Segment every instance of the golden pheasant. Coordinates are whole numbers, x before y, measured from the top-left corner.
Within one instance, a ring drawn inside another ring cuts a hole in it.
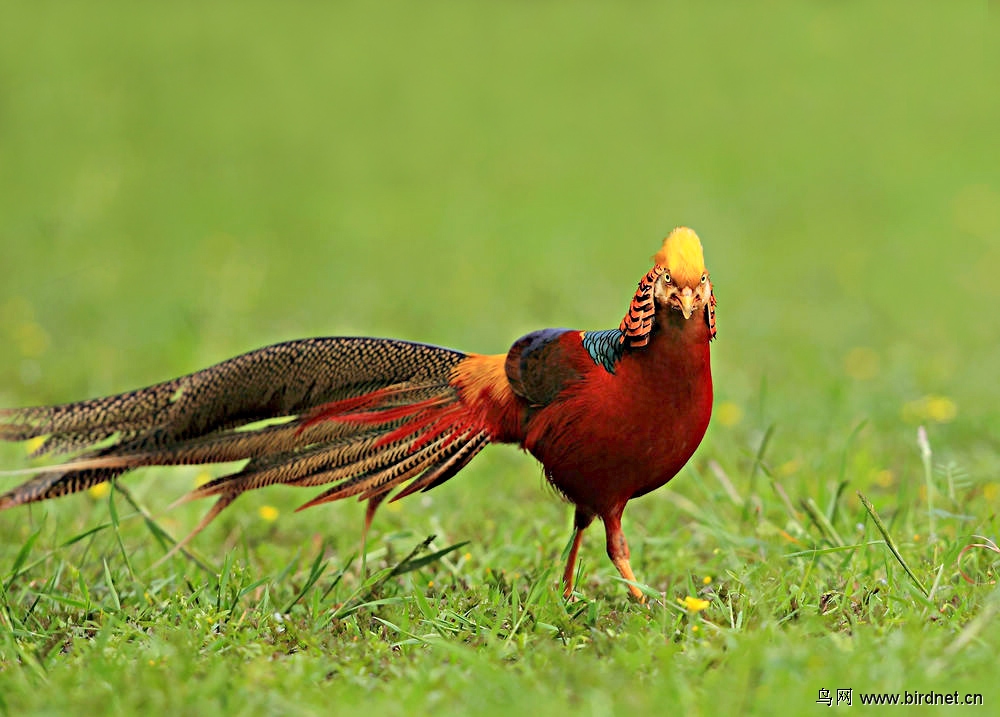
[[[575,508],[575,533],[563,577],[564,595],[572,594],[576,559],[584,531],[597,516],[605,525],[608,555],[636,598],[644,599],[635,582],[621,520],[626,503],[667,483],[691,457],[708,427],[713,399],[709,344],[715,333],[715,301],[700,242],[694,231],[680,226],[668,235],[643,279],[619,328],[602,331],[544,329],[519,338],[505,355],[480,355],[398,340],[370,338],[315,338],[282,343],[253,351],[184,377],[120,395],[55,406],[0,410],[0,440],[19,441],[46,436],[35,455],[77,453],[66,463],[39,469],[37,475],[0,497],[0,509],[77,492],[141,466],[245,462],[242,469],[194,489],[185,499],[216,496],[216,503],[182,544],[198,533],[243,492],[270,485],[330,486],[302,508],[354,496],[368,501],[364,527],[366,533],[379,503],[396,490],[393,500],[437,486],[454,476],[490,442],[516,443],[539,459],[550,482]]]

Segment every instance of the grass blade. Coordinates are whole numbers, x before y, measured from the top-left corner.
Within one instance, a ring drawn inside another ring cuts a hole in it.
[[[117,489],[117,481],[110,481],[111,489],[108,494],[108,504],[110,521],[114,531],[115,537],[128,572],[133,581],[135,580],[135,574],[122,538],[120,528],[120,521],[115,500],[115,493]]]
[[[389,577],[401,575],[411,571],[419,569],[437,561],[446,555],[467,545],[470,541],[463,541],[419,558],[413,558],[417,551],[416,551],[409,557],[394,568]]]
[[[743,503],[742,521],[746,522],[749,518],[752,502],[750,499],[755,493],[757,476],[761,469],[763,464],[763,459],[770,441],[775,431],[775,425],[771,423],[765,431],[757,450],[754,461],[752,465],[748,489],[748,499]]]
[[[5,585],[5,592],[9,591],[14,580],[19,576],[20,572],[26,561],[34,544],[37,541],[42,529],[41,525],[35,532],[31,534],[22,546],[16,556],[11,568],[9,577]]]
[[[882,535],[888,548],[918,589],[922,592],[925,597],[929,596],[929,592],[923,585],[903,558],[895,544],[881,519],[870,502],[864,494],[859,491],[857,493],[866,510],[873,520],[877,528]]]
[[[835,546],[839,547],[843,546],[845,542],[825,514],[822,512],[811,498],[807,498],[800,501],[804,510],[826,539]]]
[[[326,571],[329,561],[324,560],[324,556],[327,544],[323,542],[311,567],[309,575],[305,583],[295,596],[282,611],[284,613],[289,613],[293,606],[299,602],[309,591]]]
[[[929,525],[929,539],[933,542],[936,538],[936,533],[934,503],[934,495],[935,489],[933,479],[932,459],[933,455],[925,427],[920,425],[917,432],[918,444],[920,451],[924,474],[926,489],[926,496]]]
[[[121,603],[119,595],[112,578],[109,566],[106,559],[103,560],[104,576],[111,596],[117,610],[121,611]]]

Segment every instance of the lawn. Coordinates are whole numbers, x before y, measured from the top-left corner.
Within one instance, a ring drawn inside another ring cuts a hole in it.
[[[819,690],[851,689],[855,708],[866,693],[981,694],[985,712],[999,704],[1000,594],[997,590],[1000,488],[1000,191],[995,3],[955,1],[923,14],[910,3],[708,3],[684,11],[655,4],[547,3],[284,3],[8,3],[0,31],[0,407],[62,402],[150,385],[271,342],[314,335],[387,335],[491,354],[536,327],[616,327],[662,236],[681,223],[700,232],[719,301],[713,425],[694,458],[669,486],[630,504],[624,518],[635,572],[656,596],[645,607],[632,601],[606,556],[599,527],[585,541],[579,601],[564,603],[558,582],[572,519],[531,458],[507,446],[490,448],[454,481],[380,511],[363,562],[357,557],[363,506],[349,502],[293,512],[311,493],[280,487],[244,497],[191,545],[194,557],[157,562],[208,505],[167,506],[206,476],[200,468],[145,469],[106,489],[0,513],[0,711],[6,714],[547,714],[763,714],[823,711]],[[0,469],[30,468],[26,445],[0,443]]]

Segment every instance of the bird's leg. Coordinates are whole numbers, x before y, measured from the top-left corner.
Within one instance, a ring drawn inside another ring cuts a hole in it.
[[[573,593],[577,555],[582,542],[583,532],[590,524],[594,518],[594,514],[577,507],[574,519],[574,525],[575,531],[571,548],[570,549],[565,570],[563,576],[564,598],[569,599]]]
[[[645,603],[645,595],[633,583],[637,582],[629,561],[630,553],[624,534],[621,528],[621,516],[622,510],[618,510],[603,517],[606,531],[607,547],[607,554],[623,578],[629,582],[628,587],[632,595],[641,603]]]

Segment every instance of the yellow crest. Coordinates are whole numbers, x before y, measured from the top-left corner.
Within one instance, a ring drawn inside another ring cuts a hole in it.
[[[677,227],[664,239],[662,247],[654,257],[655,264],[669,272],[674,283],[680,285],[688,285],[693,286],[699,283],[702,275],[706,270],[703,251],[699,237],[692,229],[685,227]]]

